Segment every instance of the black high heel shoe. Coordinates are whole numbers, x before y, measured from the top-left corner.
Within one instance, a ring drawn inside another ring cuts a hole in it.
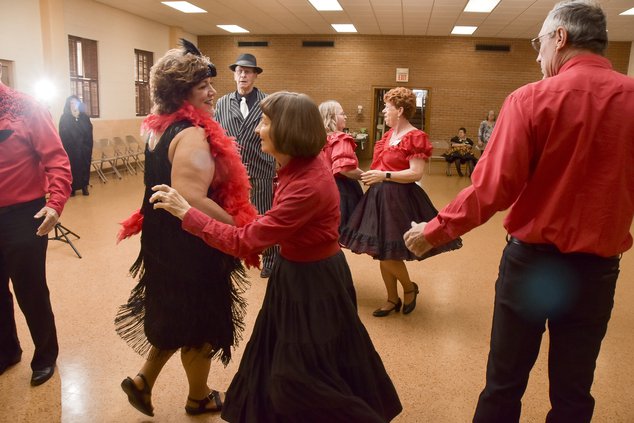
[[[384,317],[390,314],[392,311],[399,312],[401,308],[402,304],[402,302],[400,298],[399,297],[396,303],[388,299],[387,301],[395,306],[390,309],[386,310],[380,308],[376,310],[373,312],[373,316],[378,317]]]
[[[419,290],[418,285],[414,282],[412,282],[414,289],[405,292],[404,294],[414,293],[414,298],[410,303],[403,305],[403,314],[405,315],[410,313],[415,309],[416,305],[416,301]]]

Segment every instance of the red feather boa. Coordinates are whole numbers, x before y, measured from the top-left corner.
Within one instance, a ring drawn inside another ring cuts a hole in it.
[[[144,119],[141,129],[145,132],[163,133],[172,123],[184,120],[190,121],[193,125],[204,129],[210,146],[210,151],[215,163],[215,173],[211,183],[212,193],[211,199],[220,205],[226,212],[232,216],[236,226],[240,227],[254,220],[258,213],[250,202],[249,197],[250,184],[246,170],[241,161],[234,139],[227,136],[223,128],[208,113],[197,109],[186,101],[181,108],[174,113],[166,115],[151,114]],[[122,227],[117,238],[118,242],[141,231],[143,218],[139,209],[127,219],[121,223]],[[248,266],[259,266],[258,255],[243,258]]]

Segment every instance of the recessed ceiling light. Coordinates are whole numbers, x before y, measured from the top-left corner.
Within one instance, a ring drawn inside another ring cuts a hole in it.
[[[625,11],[619,14],[620,15],[634,15],[634,8],[632,8],[630,9]]]
[[[186,1],[165,1],[160,3],[173,8],[185,13],[207,13],[207,11],[196,6]]]
[[[452,30],[451,34],[458,35],[470,35],[474,33],[478,27],[476,26],[454,26],[453,30]]]
[[[228,32],[235,33],[249,33],[249,31],[239,26],[235,25],[218,25],[216,26]]]
[[[341,6],[337,0],[308,0],[314,6],[316,10],[321,11],[339,11],[343,10]]]
[[[500,0],[469,0],[463,12],[471,12],[488,13],[492,11],[496,7]]]
[[[356,33],[357,31],[354,25],[352,24],[333,24],[331,25],[337,32],[344,33]]]

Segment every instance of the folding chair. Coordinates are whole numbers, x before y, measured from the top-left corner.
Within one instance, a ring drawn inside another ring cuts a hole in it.
[[[108,180],[102,170],[103,153],[98,142],[96,144],[95,142],[92,150],[91,165],[97,175],[103,183],[106,183]]]
[[[115,150],[110,140],[106,138],[103,138],[98,140],[97,144],[102,152],[102,157],[100,165],[101,172],[105,175],[106,173],[103,168],[104,164],[109,164],[111,168],[110,173],[114,173],[120,180],[122,177],[117,168],[118,162],[120,159]]]
[[[115,152],[118,157],[123,163],[127,171],[131,174],[135,174],[137,173],[133,166],[130,164],[131,158],[131,153],[128,148],[128,144],[120,137],[115,136],[113,139],[113,147]]]
[[[126,140],[131,159],[141,171],[144,171],[144,166],[145,146],[138,141],[137,138],[131,135],[127,135]]]

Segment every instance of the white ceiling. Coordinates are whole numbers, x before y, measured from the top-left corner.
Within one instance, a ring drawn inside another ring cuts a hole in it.
[[[334,23],[353,23],[361,35],[389,35],[448,36],[455,25],[478,26],[472,37],[515,38],[531,39],[537,35],[544,19],[557,0],[502,0],[491,13],[463,13],[467,0],[338,0],[344,11],[332,12],[319,12],[306,0],[189,0],[209,12],[204,14],[185,14],[164,5],[158,0],[95,0],[101,3],[171,26],[176,26],[196,35],[229,35],[215,26],[221,24],[234,24],[249,30],[251,35],[295,34],[310,35],[326,35],[337,34],[330,25]],[[619,13],[634,7],[634,0],[602,0],[601,3],[607,15],[609,39],[613,41],[634,41],[634,16],[619,16]]]

